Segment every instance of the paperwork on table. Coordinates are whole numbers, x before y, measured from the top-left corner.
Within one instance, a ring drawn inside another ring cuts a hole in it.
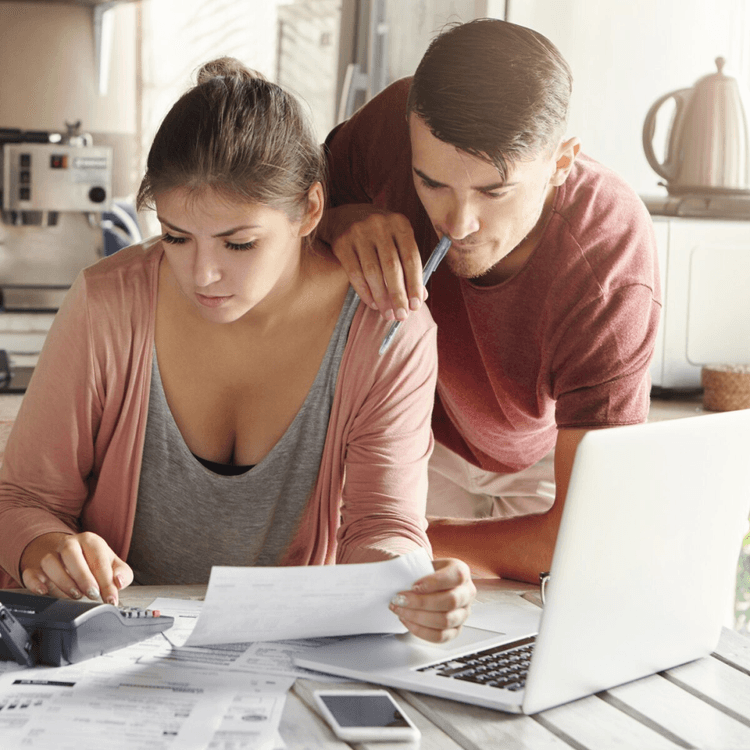
[[[187,646],[210,645],[226,643],[267,641],[376,633],[400,633],[406,630],[398,618],[388,607],[390,601],[398,592],[410,589],[415,582],[434,570],[428,554],[423,548],[391,560],[376,563],[288,567],[213,567],[205,599],[196,625],[186,642]]]
[[[279,746],[278,729],[287,694],[294,678],[206,667],[195,668],[161,659],[171,648],[162,636],[70,666],[25,668],[0,673],[0,747],[36,750],[160,750],[227,750],[237,747],[268,750]]]

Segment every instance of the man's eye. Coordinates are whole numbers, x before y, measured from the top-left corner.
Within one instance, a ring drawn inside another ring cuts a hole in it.
[[[443,186],[438,183],[426,180],[423,178],[420,180],[425,188],[433,190],[441,187]]]

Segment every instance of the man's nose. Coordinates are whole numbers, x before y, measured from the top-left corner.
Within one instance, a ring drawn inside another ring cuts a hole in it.
[[[479,227],[479,222],[477,214],[473,208],[471,202],[467,200],[456,201],[450,206],[448,214],[446,218],[446,228],[451,238],[458,241],[464,239],[478,231]]]

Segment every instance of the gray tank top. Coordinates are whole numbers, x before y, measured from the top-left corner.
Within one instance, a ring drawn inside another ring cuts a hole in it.
[[[283,556],[294,535],[318,476],[340,363],[359,299],[350,287],[320,368],[305,401],[286,432],[261,462],[244,473],[232,477],[216,473],[207,468],[190,452],[174,420],[166,400],[154,351],[147,422],[132,542],[127,561],[134,570],[135,582],[143,585],[207,583],[212,565],[239,566],[276,565]]]

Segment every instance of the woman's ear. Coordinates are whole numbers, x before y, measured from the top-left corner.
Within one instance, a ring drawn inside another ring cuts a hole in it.
[[[580,150],[580,141],[576,136],[560,143],[554,156],[555,166],[555,170],[550,181],[552,185],[557,186],[562,185],[565,181],[572,167],[576,157]]]
[[[321,182],[315,182],[308,192],[307,197],[307,202],[306,213],[301,222],[300,227],[300,236],[305,237],[312,233],[322,218],[325,200],[323,188]]]

